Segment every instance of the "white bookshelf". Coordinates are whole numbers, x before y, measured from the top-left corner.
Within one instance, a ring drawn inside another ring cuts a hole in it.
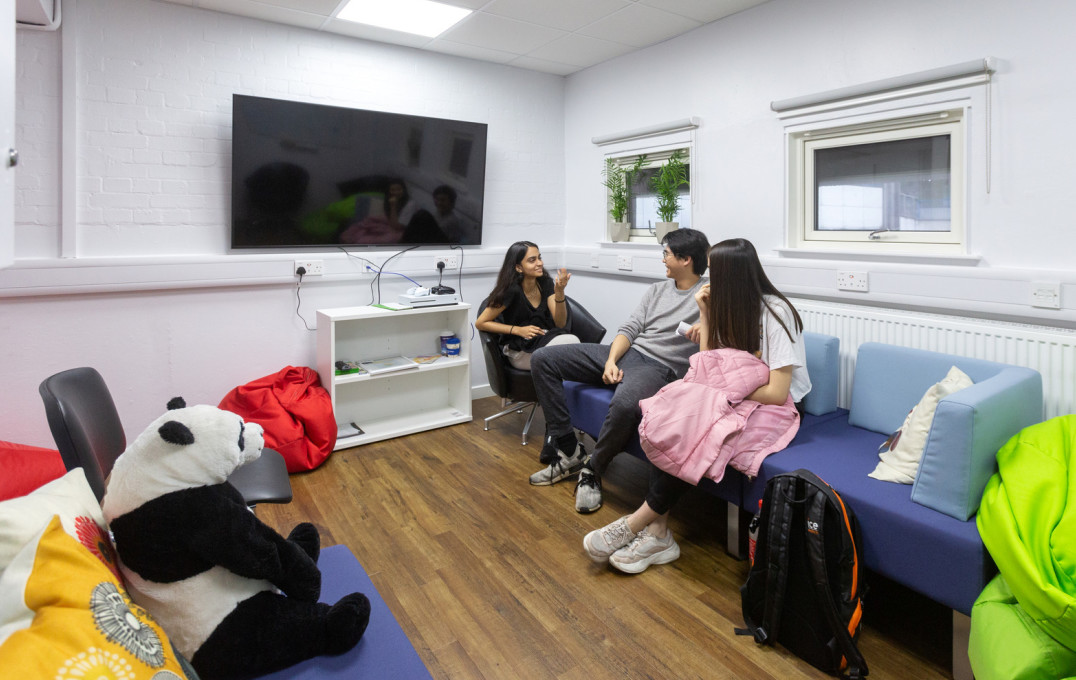
[[[330,393],[337,423],[354,422],[363,430],[363,434],[337,440],[336,450],[472,420],[470,380],[470,325],[468,319],[469,303],[446,306],[392,311],[371,306],[324,309],[317,312],[317,368],[322,384]],[[336,361],[364,361],[399,355],[410,357],[440,353],[440,333],[445,330],[452,331],[460,340],[460,356],[442,357],[414,368],[374,375],[362,374],[335,375]]]

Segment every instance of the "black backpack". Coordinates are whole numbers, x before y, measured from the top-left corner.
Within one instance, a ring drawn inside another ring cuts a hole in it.
[[[738,629],[736,633],[752,635],[758,644],[778,643],[820,670],[844,677],[858,679],[868,675],[867,665],[856,645],[861,621],[864,568],[861,561],[859,528],[854,513],[831,487],[811,472],[803,469],[776,476],[767,482],[762,504],[754,558],[745,584],[741,587],[742,609],[747,630]]]

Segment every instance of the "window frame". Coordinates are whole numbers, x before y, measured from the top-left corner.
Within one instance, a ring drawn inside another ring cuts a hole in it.
[[[867,256],[966,256],[970,253],[969,203],[972,189],[970,179],[970,154],[973,140],[981,144],[983,133],[989,135],[989,129],[977,131],[972,108],[985,105],[984,88],[970,82],[967,87],[934,92],[876,102],[838,104],[824,111],[789,112],[781,115],[787,121],[784,129],[785,151],[786,245],[790,252],[806,255],[844,252]],[[806,164],[805,140],[905,130],[926,129],[955,122],[957,131],[950,137],[951,189],[951,238],[935,238],[930,231],[885,231],[872,240],[867,232],[851,232],[859,238],[808,238],[808,223],[813,227],[813,196],[811,215],[805,213],[809,190],[806,181]]]
[[[922,121],[920,116],[910,120],[892,120],[882,121],[865,129],[861,126],[807,132],[797,135],[795,142],[802,157],[797,170],[802,179],[802,211],[799,217],[800,240],[809,245],[838,242],[842,245],[878,241],[903,245],[930,245],[937,244],[963,247],[965,231],[965,200],[967,192],[965,165],[965,126],[961,110],[952,110],[936,114],[933,120]],[[945,232],[917,231],[818,230],[815,221],[815,166],[814,151],[881,142],[918,139],[948,134],[950,142],[950,229]]]
[[[690,179],[687,198],[681,205],[680,215],[686,212],[690,215],[697,198],[695,187],[699,181],[695,139],[695,129],[698,125],[696,118],[669,124],[669,129],[658,129],[638,135],[626,133],[622,136],[612,135],[605,139],[596,138],[591,141],[601,147],[601,167],[605,167],[606,159],[611,158],[622,167],[629,169],[640,155],[647,155],[646,167],[657,167],[676,150],[682,150],[685,156],[684,161],[689,167]],[[612,218],[609,213],[609,190],[602,186],[603,242],[613,243],[611,236]],[[645,228],[632,228],[628,240],[618,243],[657,243],[655,232]]]

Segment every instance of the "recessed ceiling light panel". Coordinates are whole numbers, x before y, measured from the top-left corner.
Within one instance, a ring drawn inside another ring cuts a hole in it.
[[[429,0],[352,0],[338,13],[337,18],[344,20],[430,37],[436,37],[471,13],[468,9],[447,5]]]

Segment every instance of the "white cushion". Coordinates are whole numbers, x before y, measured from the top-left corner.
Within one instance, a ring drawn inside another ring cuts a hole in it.
[[[941,399],[973,384],[972,380],[957,367],[953,365],[943,380],[930,387],[919,402],[906,417],[902,426],[887,442],[879,452],[880,462],[869,476],[876,479],[910,485],[914,481],[938,404]]]
[[[87,481],[82,468],[74,468],[63,476],[38,488],[27,495],[0,502],[0,570],[4,569],[22,548],[33,541],[48,524],[53,516],[58,515],[65,531],[88,546],[107,539],[107,526],[99,504]]]

